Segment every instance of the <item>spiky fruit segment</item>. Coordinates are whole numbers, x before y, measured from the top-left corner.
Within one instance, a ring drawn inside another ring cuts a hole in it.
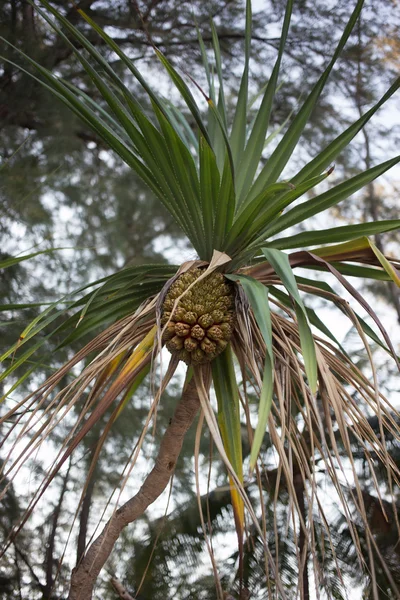
[[[232,285],[227,281],[221,273],[213,273],[194,285],[179,301],[173,311],[175,301],[199,278],[203,271],[196,268],[181,275],[170,287],[163,303],[162,325],[168,324],[163,338],[169,351],[177,356],[188,364],[203,364],[212,360],[225,349],[232,335],[235,318],[234,307],[234,294]]]

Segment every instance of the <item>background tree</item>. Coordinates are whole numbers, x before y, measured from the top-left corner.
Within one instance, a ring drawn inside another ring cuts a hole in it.
[[[45,152],[41,152],[43,145],[30,138],[7,165],[5,170],[6,174],[5,207],[8,201],[10,220],[3,220],[7,226],[11,222],[26,225],[24,232],[33,232],[33,244],[49,235],[48,246],[68,244],[74,243],[90,248],[75,253],[74,262],[75,272],[71,271],[69,264],[65,267],[73,275],[69,284],[70,289],[77,281],[87,281],[88,264],[93,275],[107,273],[129,261],[141,261],[142,248],[149,250],[144,253],[151,258],[156,258],[151,235],[147,240],[138,239],[136,247],[133,253],[130,237],[132,233],[132,221],[129,227],[129,217],[134,214],[140,222],[144,219],[139,212],[132,210],[134,202],[140,202],[140,195],[136,194],[138,183],[121,167],[116,163],[110,164],[110,156],[105,156],[99,140],[93,139],[80,132],[76,133],[75,128],[71,126],[72,121],[66,116],[60,119],[56,136],[49,140],[49,146]],[[310,27],[302,28],[302,23],[310,23],[313,9],[305,3],[299,7],[299,15],[294,15],[295,24],[293,36],[290,40],[288,55],[284,66],[287,72],[292,73],[295,64],[300,76],[294,80],[295,86],[287,82],[281,87],[277,109],[274,114],[274,122],[278,125],[284,121],[290,111],[297,103],[301,93],[302,73],[307,73],[307,81],[318,75],[315,65],[319,62],[314,57],[319,55],[319,61],[325,56],[324,43],[328,46],[331,37],[335,35],[335,29],[330,26],[322,27],[323,19],[320,12],[313,17],[318,17],[320,39],[314,38],[308,41],[305,35],[305,29],[309,31]],[[346,88],[339,88],[350,79],[343,70],[340,74],[344,77],[336,83],[329,97],[329,89],[323,101],[324,110],[316,112],[312,127],[309,126],[307,139],[311,149],[327,135],[333,135],[332,125],[338,115],[334,105],[337,92]],[[189,49],[195,45],[195,35],[183,41],[176,40],[176,36],[186,29],[167,26],[174,37],[170,44],[170,48],[165,40],[166,36],[164,32],[157,38],[157,24],[149,26],[147,17],[147,28],[157,43],[173,57],[171,49],[176,46],[181,53],[184,44]],[[83,224],[78,236],[74,222],[74,231],[60,234],[60,227],[54,219],[54,214],[69,206],[75,211],[79,207],[79,222]],[[222,20],[218,25],[222,33],[222,38],[227,44],[222,46],[227,52],[224,59],[227,65],[229,60],[235,59],[235,54],[232,50],[232,40],[237,40],[237,48],[241,46],[242,28],[239,20],[237,31],[231,31],[226,25],[226,34]],[[65,278],[60,268],[59,259],[56,266],[52,263],[52,279],[48,281],[46,286],[38,285],[38,298],[48,300],[52,295],[51,288],[65,285]],[[26,30],[31,32],[35,29],[33,15],[28,6],[15,3],[10,5],[15,26],[20,18],[22,23],[30,23]],[[68,78],[72,72],[71,81],[86,81],[69,54],[53,66],[62,69],[64,76]],[[268,59],[276,50],[276,40],[256,35],[256,41],[260,41],[260,48],[264,50],[257,53],[261,61]],[[173,222],[165,224],[166,215],[161,213],[158,224],[163,235],[176,235]],[[50,162],[54,158],[55,150],[61,148],[68,151],[68,163],[59,168],[59,161]],[[142,34],[142,58],[152,64],[151,53],[146,35]],[[149,198],[143,190],[141,200],[142,214],[147,216]],[[10,237],[5,232],[6,247],[13,252],[17,236]],[[344,18],[346,5],[337,5],[335,14],[338,18],[338,24]],[[55,122],[59,119],[60,113],[48,103],[50,111],[42,110],[47,120],[53,109]],[[50,208],[46,209],[46,202],[40,209],[40,203],[43,204],[44,192],[52,193]],[[8,177],[7,173],[14,163],[21,174],[15,178],[12,186],[14,174]],[[36,90],[31,95],[34,102],[39,97],[44,108],[46,100]],[[282,7],[277,4],[273,16],[276,21],[280,19]],[[22,196],[23,200],[19,208],[8,199]],[[143,30],[143,20],[139,18],[136,13],[136,29]],[[59,132],[63,123],[68,123],[65,139]],[[35,127],[31,130],[40,137],[44,137],[45,128],[41,130]],[[184,25],[185,15],[181,13],[176,17],[176,21]],[[26,175],[32,164],[32,177],[26,186]],[[124,215],[123,221],[126,226],[121,233],[121,221],[117,220],[119,215]],[[125,197],[127,188],[136,191],[130,198]],[[332,115],[330,129],[326,122],[326,114]],[[19,79],[18,73],[14,70],[11,74],[11,80]],[[234,20],[231,12],[226,19],[229,26]],[[26,77],[20,80],[20,88],[27,85]],[[35,115],[41,114],[37,105],[31,112]],[[8,141],[4,144],[8,151],[8,157],[12,154]],[[11,148],[16,149],[21,141],[20,137]],[[121,13],[125,19],[129,12],[122,8]],[[72,138],[78,140],[75,154]],[[117,185],[124,194],[117,194],[114,190]],[[199,58],[198,53],[193,55],[193,65]],[[142,234],[142,228],[135,228],[135,234]],[[326,24],[332,16],[331,12],[326,14]],[[11,100],[8,105],[17,107],[18,103]],[[111,19],[102,24],[116,25]],[[39,187],[32,185],[36,175]],[[24,163],[22,153],[26,151],[27,159]],[[354,65],[349,58],[349,72]],[[50,54],[46,47],[45,55],[53,55],[53,48]],[[258,67],[255,63],[252,70],[257,73]],[[350,114],[339,115],[347,120]],[[153,205],[151,215],[156,214],[156,209]],[[379,10],[378,17],[383,15],[385,11]],[[190,25],[191,34],[194,34],[194,26]],[[19,188],[18,185],[26,187],[25,192]],[[18,129],[13,129],[14,133],[21,130],[18,123]],[[105,249],[98,250],[99,245],[104,245]],[[118,181],[114,177],[116,171],[119,176]],[[94,94],[94,90],[88,88],[89,93]],[[98,11],[94,16],[101,19]],[[65,168],[64,178],[60,171]],[[147,14],[142,7],[142,16]],[[351,164],[346,156],[346,165]],[[26,110],[26,99],[22,110]],[[205,30],[203,35],[207,40],[207,34]],[[54,277],[59,277],[56,285]],[[68,145],[72,140],[70,151]],[[69,15],[73,18],[73,10]],[[121,201],[125,207],[119,206]],[[59,169],[52,175],[55,168]],[[54,45],[58,43],[53,38]],[[380,74],[386,73],[381,69]],[[40,152],[37,159],[38,147]],[[383,23],[377,19],[376,23]],[[76,158],[71,160],[71,155]]]

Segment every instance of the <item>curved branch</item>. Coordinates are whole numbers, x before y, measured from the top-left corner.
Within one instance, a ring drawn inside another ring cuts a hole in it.
[[[114,588],[119,596],[120,600],[135,600],[128,592],[117,578],[111,578],[111,583]]]
[[[184,388],[181,399],[176,409],[173,417],[165,432],[156,461],[155,465],[145,480],[138,493],[117,510],[107,523],[102,532],[89,548],[81,563],[72,572],[69,600],[91,600],[96,580],[123,529],[142,515],[150,504],[158,498],[167,486],[175,468],[176,461],[180,453],[185,435],[192,423],[199,409],[199,400],[193,376],[188,385]]]

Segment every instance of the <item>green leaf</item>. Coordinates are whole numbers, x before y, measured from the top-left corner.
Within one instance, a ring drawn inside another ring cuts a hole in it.
[[[346,148],[351,141],[384,103],[400,88],[400,76],[392,85],[377,103],[369,110],[333,141],[321,152],[317,156],[301,169],[301,171],[290,181],[296,185],[309,178],[316,175],[331,165],[334,160],[343,149]]]
[[[0,374],[0,382],[4,380],[19,367],[27,361],[43,344],[43,340],[41,340],[29,348],[22,354],[17,358],[13,358],[11,361],[11,365]],[[0,358],[0,362],[4,362],[8,357],[13,355],[18,348],[17,343],[11,350],[6,352]],[[4,400],[5,396],[1,397],[1,401]]]
[[[256,180],[250,192],[250,197],[254,197],[266,186],[276,181],[286,165],[293,152],[300,138],[312,112],[324,88],[326,82],[353,29],[362,8],[364,0],[358,0],[355,8],[344,30],[334,54],[327,67],[315,85],[313,89],[300,110],[292,122],[288,130],[268,160],[265,166]]]
[[[287,183],[286,186],[289,190],[275,195],[269,200],[264,209],[260,211],[260,215],[255,215],[247,229],[247,248],[251,248],[265,242],[266,231],[269,231],[270,224],[278,214],[279,216],[285,208],[329,176],[330,171],[304,182],[294,189],[292,183]],[[255,201],[254,199],[249,205],[250,207]],[[273,184],[269,187],[275,186],[280,184]]]
[[[274,378],[274,362],[272,342],[272,328],[269,304],[268,299],[268,289],[262,283],[255,279],[248,276],[234,274],[225,276],[233,281],[238,281],[242,286],[248,299],[258,325],[266,345],[266,351],[262,386],[259,403],[258,420],[254,435],[250,458],[250,471],[254,469],[265,433],[269,415],[272,405]]]
[[[308,322],[307,313],[304,305],[299,293],[295,277],[290,266],[289,260],[287,255],[279,250],[266,248],[262,248],[262,252],[267,260],[272,266],[295,303],[295,309],[299,330],[300,341],[304,364],[311,392],[315,395],[317,388],[317,382],[318,372],[315,347],[312,333]]]
[[[270,237],[319,213],[341,202],[378,177],[397,164],[400,160],[400,155],[393,158],[367,170],[347,180],[327,191],[293,208],[283,215],[275,220],[265,231],[265,237]]]
[[[62,347],[67,344],[67,340],[75,341],[88,332],[102,326],[108,321],[131,314],[136,310],[137,306],[151,295],[158,292],[164,283],[176,273],[177,267],[169,265],[140,265],[136,267],[131,267],[110,276],[88,284],[52,303],[26,326],[15,343],[0,356],[0,362],[15,354],[30,340],[39,334],[55,321],[65,316],[72,309],[88,302],[87,317],[58,347]],[[14,360],[7,373],[8,375],[29,358],[31,354],[47,342],[47,338],[65,331],[70,327],[75,327],[79,321],[79,312],[67,319],[55,329],[41,338],[19,358]],[[129,297],[115,297],[111,294],[114,285],[124,286],[129,281],[134,289]],[[100,292],[94,291],[89,293],[85,298],[71,304],[71,299],[84,290],[102,283],[106,284]],[[57,310],[58,304],[66,304],[63,308]],[[96,297],[92,303],[91,299],[94,293]],[[154,281],[150,280],[154,273]],[[94,314],[89,317],[91,310]]]
[[[249,67],[252,19],[251,0],[246,0],[246,18],[245,41],[245,63],[238,95],[231,133],[230,140],[234,164],[236,170],[242,158],[246,137],[247,110],[248,94]]]
[[[202,134],[209,144],[211,145],[211,141],[196,103],[191,92],[185,82],[165,56],[157,49],[155,49],[156,54],[180,93],[194,118]]]
[[[142,131],[142,136],[124,106],[105,82],[104,76],[100,76],[79,51],[75,48],[71,42],[39,8],[39,12],[72,49],[78,59],[129,136],[136,149],[147,164],[162,193],[162,198],[173,215],[184,230],[198,251],[201,256],[204,252],[202,229],[202,220],[200,215],[198,194],[193,194],[197,185],[187,186],[186,175],[188,171],[197,179],[193,158],[169,123],[165,115],[165,110],[160,110],[160,100],[151,95],[152,101],[160,121],[169,139],[164,139],[144,114],[139,104],[113,70],[98,52],[72,24],[46,2],[43,2],[52,13],[78,40],[110,77],[127,102]],[[180,160],[175,160],[179,151],[181,155]]]
[[[193,232],[192,239],[197,239],[195,247],[202,259],[205,253],[205,237],[211,238],[210,232],[204,233],[203,219],[201,212],[200,189],[199,181],[195,164],[192,155],[179,136],[158,108],[153,106],[163,132],[167,150],[166,155],[178,187],[175,194],[179,194],[181,207],[182,211],[186,211],[190,221]]]
[[[22,310],[45,306],[49,306],[52,302],[39,302],[37,303],[33,302],[31,303],[12,303],[8,304],[0,305],[0,312],[7,311]]]
[[[242,202],[247,194],[252,183],[259,164],[262,153],[269,124],[273,101],[276,91],[281,61],[285,46],[290,23],[293,4],[293,0],[287,0],[286,9],[279,45],[278,54],[270,79],[268,83],[259,109],[241,162],[237,174],[237,192],[239,200],[238,205]],[[262,185],[258,191],[252,195],[253,198],[259,194],[266,185]]]
[[[336,344],[339,349],[346,355],[346,352],[331,331],[319,317],[315,311],[305,305],[305,308],[309,322]],[[293,307],[289,296],[286,293],[271,285],[269,288],[271,294],[277,298],[280,302],[289,308]],[[311,280],[307,280],[296,276],[297,283],[305,283],[308,285],[315,285],[315,282]],[[324,299],[326,296],[322,294]]]
[[[273,202],[274,197],[280,192],[289,190],[291,186],[285,182],[280,183],[276,183],[268,187],[247,206],[243,206],[237,215],[232,226],[228,231],[227,235],[224,241],[224,247],[226,252],[232,256],[238,251],[248,245],[248,241],[252,239],[252,232],[255,221],[260,214],[266,211]]]
[[[200,136],[199,145],[200,196],[205,233],[205,241],[207,245],[206,250],[206,260],[211,260],[213,251],[214,223],[215,214],[217,209],[220,186],[220,175],[217,164],[215,154],[203,136]]]
[[[117,54],[123,63],[127,66],[130,71],[139,82],[148,95],[152,102],[156,104],[161,111],[167,116],[167,112],[163,102],[153,90],[151,86],[146,81],[133,63],[110,36],[107,35],[83,10],[78,8],[78,12],[105,42],[110,49]],[[73,32],[76,37],[83,35],[75,27]],[[51,5],[46,1],[46,5],[51,11]],[[85,40],[81,42],[84,43],[89,44],[84,35]],[[92,47],[96,53],[96,48]],[[60,13],[57,14],[61,16]]]
[[[211,21],[212,42],[216,64],[216,70],[218,78],[219,86],[218,102],[216,108],[218,116],[218,120],[220,120],[222,125],[222,129],[226,131],[227,129],[227,115],[224,91],[224,87],[222,69],[221,54],[218,36],[214,23]]]
[[[12,64],[47,88],[81,119],[99,135],[111,149],[112,149],[132,168],[133,168],[154,193],[158,196],[183,230],[185,231],[185,226],[180,213],[174,206],[174,199],[170,194],[166,196],[164,191],[169,189],[165,186],[163,190],[155,180],[152,171],[146,167],[136,155],[133,147],[129,147],[126,142],[120,136],[115,134],[105,122],[97,115],[83,102],[72,93],[70,89],[54,76],[51,72],[44,68],[18,49],[9,44],[12,47],[32,65],[48,81],[48,85],[28,71],[18,65]]]
[[[226,252],[233,256],[239,250],[246,247],[251,236],[251,230],[254,223],[261,213],[265,212],[272,202],[275,196],[280,192],[288,191],[291,187],[290,184],[283,182],[281,183],[275,183],[269,186],[260,194],[247,206],[243,206],[235,218],[232,226],[228,231],[227,235],[224,241],[224,247]]]
[[[213,90],[210,67],[204,42],[198,23],[195,17],[194,18],[197,35],[201,53],[203,66],[205,71],[209,89],[208,92],[210,97],[214,100],[212,96]]]
[[[228,163],[225,159],[224,165],[224,169],[229,167],[231,172],[232,184],[234,188],[235,177],[235,173],[233,156],[228,134],[227,129],[225,125],[218,109],[210,97],[207,101],[210,109],[215,118],[216,122],[220,129],[225,146],[228,159]]]
[[[168,116],[169,122],[184,142],[190,151],[191,148],[196,148],[197,144],[197,138],[183,113],[176,107],[167,99],[163,98],[164,107],[164,111]]]
[[[32,366],[24,372],[6,392],[0,398],[0,403],[9,397],[13,392],[19,388],[26,379],[36,372],[39,367],[43,366],[44,360],[41,362],[34,362]],[[3,373],[4,378],[7,376]],[[21,361],[24,362],[26,361]]]
[[[228,458],[240,482],[243,482],[243,465],[241,432],[240,413],[240,404],[232,353],[229,345],[226,350],[212,361],[212,377],[218,405],[218,422],[225,450]],[[244,518],[244,503],[239,493],[233,484],[231,488],[232,502],[239,535],[243,534]]]
[[[383,254],[371,240],[368,240],[369,245],[381,264],[384,269],[394,283],[400,288],[400,274]]]
[[[4,269],[15,265],[19,263],[30,259],[36,256],[44,254],[50,254],[62,250],[74,250],[77,248],[67,247],[58,247],[49,249],[39,251],[18,257],[10,257],[1,261],[0,262],[0,269]]]
[[[102,106],[82,90],[75,86],[70,82],[60,77],[60,81],[78,98],[81,98],[90,108],[94,109],[94,113],[98,112],[103,118],[106,122],[108,121],[111,126],[112,130],[116,131],[122,139],[124,138],[129,139],[126,132],[117,120]]]
[[[373,222],[337,227],[316,231],[305,232],[271,241],[267,246],[271,248],[281,249],[288,249],[318,245],[322,243],[327,244],[352,240],[364,235],[374,235],[385,232],[395,230],[400,228],[400,220],[387,220],[385,221]]]
[[[220,251],[224,251],[224,246],[223,241],[227,233],[230,229],[233,221],[235,206],[235,196],[233,176],[228,156],[226,155],[225,163],[222,175],[215,214],[213,244],[213,248]]]

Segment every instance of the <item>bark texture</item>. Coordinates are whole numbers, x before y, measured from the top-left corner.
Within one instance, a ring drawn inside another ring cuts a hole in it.
[[[143,514],[149,505],[157,499],[167,486],[174,471],[176,462],[181,450],[183,441],[186,433],[190,427],[199,409],[199,400],[193,376],[193,378],[184,390],[174,415],[163,437],[155,465],[144,482],[138,493],[117,510],[108,522],[99,536],[93,543],[80,563],[72,572],[69,600],[91,600],[96,580],[123,529]]]
[[[111,582],[120,599],[123,600],[135,600],[128,592],[121,583],[118,579],[112,577]]]

